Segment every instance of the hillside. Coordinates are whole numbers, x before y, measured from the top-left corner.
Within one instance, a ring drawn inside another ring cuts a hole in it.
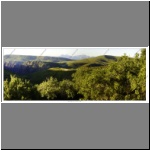
[[[46,56],[42,56],[38,57],[40,56],[35,56],[21,55],[5,55],[4,58],[4,62],[15,62],[13,61],[17,62],[21,62],[34,61],[42,61],[55,62],[66,61],[70,61],[71,59],[59,57],[54,57]]]
[[[70,69],[66,70],[60,69],[48,69],[46,70],[39,71],[32,73],[28,74],[23,76],[22,77],[31,81],[32,83],[37,84],[41,83],[43,81],[47,79],[45,78],[50,78],[51,76],[55,78],[57,78],[58,81],[62,81],[64,79],[70,79],[68,80],[72,79],[72,74],[75,73],[76,70]]]
[[[71,79],[72,74],[79,68],[84,66],[87,67],[92,67],[105,66],[109,63],[117,60],[117,57],[107,55],[89,58],[84,59],[80,60],[71,60],[64,58],[43,57],[43,60],[41,61],[35,60],[38,58],[35,56],[28,56],[12,55],[9,59],[8,57],[4,63],[4,70],[5,68],[4,75],[4,79],[9,78],[10,74],[15,74],[18,76],[22,76],[20,77],[28,79],[32,82],[35,83],[39,83],[51,76],[52,76],[58,79],[59,81],[65,79]]]
[[[98,66],[102,66],[106,65],[110,62],[115,61],[119,58],[118,57],[107,55],[102,55],[104,56],[100,56],[89,58],[84,59],[80,60],[70,61],[66,62],[69,67],[76,68],[83,66],[91,67]]]

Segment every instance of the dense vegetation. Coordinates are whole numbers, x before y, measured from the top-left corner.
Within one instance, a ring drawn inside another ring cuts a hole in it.
[[[4,94],[4,99],[7,100],[145,100],[146,98],[146,49],[142,49],[140,54],[137,53],[134,58],[129,57],[125,55],[121,57],[106,56],[102,56],[80,60],[76,60],[72,61],[71,60],[55,62],[56,63],[55,66],[49,64],[54,62],[33,62],[28,64],[24,61],[26,67],[30,69],[30,64],[33,68],[34,64],[38,65],[34,68],[38,69],[33,72],[27,71],[29,73],[24,75],[20,74],[11,73],[13,70],[5,68]],[[41,64],[41,71],[39,68]]]

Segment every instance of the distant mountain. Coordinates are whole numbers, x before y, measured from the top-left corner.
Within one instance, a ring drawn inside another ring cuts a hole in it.
[[[85,59],[86,58],[90,58],[90,56],[84,55],[78,55],[74,56],[68,55],[60,55],[60,57],[69,59],[78,60]]]
[[[72,60],[71,59],[59,57],[44,56],[36,56],[22,55],[5,55],[4,58],[4,62],[19,62],[34,61],[40,61],[53,62],[68,61]]]
[[[71,61],[71,59],[64,58],[58,57],[43,56],[37,57],[39,56],[35,56],[19,55],[5,55],[4,58],[4,69],[20,75],[23,74],[32,73],[38,71],[44,70],[53,67],[63,67],[67,66],[63,62]],[[61,61],[61,65],[60,63]]]

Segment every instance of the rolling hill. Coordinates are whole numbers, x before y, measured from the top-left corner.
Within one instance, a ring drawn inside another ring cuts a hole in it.
[[[113,61],[115,61],[119,58],[118,57],[107,55],[102,55],[104,56],[99,56],[90,58],[82,59],[83,60],[68,61],[66,62],[69,67],[73,68],[77,68],[83,66],[91,67],[98,66],[104,66]]]
[[[37,84],[50,77],[51,76],[55,77],[56,78],[60,81],[64,79],[71,79],[72,74],[79,68],[82,67],[90,67],[105,66],[111,62],[116,61],[118,57],[111,56],[107,55],[94,57],[78,60],[73,60],[65,58],[58,57],[58,58],[51,57],[47,57],[43,56],[41,60],[37,60],[37,56],[25,56],[17,55],[13,55],[8,58],[3,58],[5,59],[4,64],[4,79],[9,78],[10,74],[15,74],[19,77],[26,78],[24,79],[29,79],[32,83]]]

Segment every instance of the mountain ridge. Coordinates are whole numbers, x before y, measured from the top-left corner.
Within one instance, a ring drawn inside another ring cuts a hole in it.
[[[18,61],[22,62],[27,61],[34,61],[38,60],[41,61],[39,60],[44,61],[51,61],[56,62],[65,61],[69,61],[73,59],[64,58],[60,57],[48,56],[41,56],[27,55],[4,55],[4,62],[13,61]]]
[[[20,75],[25,75],[34,73],[39,72],[38,75],[40,74],[40,70],[41,72],[41,76],[43,75],[42,72],[52,68],[56,68],[57,70],[57,72],[63,68],[63,70],[68,69],[77,69],[80,67],[92,67],[105,66],[109,63],[117,60],[118,57],[113,56],[109,55],[105,55],[94,57],[87,58],[79,60],[63,59],[59,57],[57,58],[50,57],[46,57],[40,60],[36,60],[37,56],[28,56],[26,57],[18,55],[11,55],[8,60],[7,58],[6,61],[4,57],[4,69],[9,71],[8,73],[7,71],[7,78],[9,73],[10,72]],[[48,73],[45,75],[48,75],[50,71],[45,72]],[[56,72],[56,69],[55,71],[52,72]],[[65,75],[65,72],[64,73]]]

